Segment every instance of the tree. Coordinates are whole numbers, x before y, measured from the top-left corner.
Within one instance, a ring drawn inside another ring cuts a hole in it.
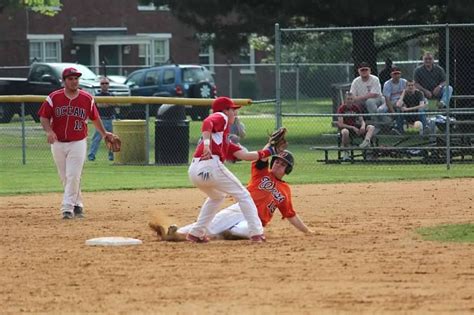
[[[224,52],[235,52],[248,41],[249,34],[256,33],[262,35],[273,36],[274,30],[274,24],[278,22],[283,27],[312,27],[335,26],[363,26],[409,24],[421,24],[420,21],[435,22],[443,11],[445,1],[439,0],[421,0],[403,3],[386,0],[334,0],[330,1],[322,0],[265,1],[249,0],[238,1],[200,0],[161,1],[155,0],[157,4],[167,3],[175,16],[183,22],[195,28],[198,32],[215,34],[212,40],[213,47]],[[376,69],[376,56],[378,51],[374,39],[374,31],[370,29],[352,30],[352,39],[353,43],[352,58],[355,65],[364,60],[368,62]]]
[[[59,12],[54,8],[61,7],[60,0],[2,0],[0,3],[0,14],[7,8],[17,9],[22,8],[27,8],[44,15],[52,16]]]
[[[451,80],[450,84],[455,87],[455,93],[459,95],[473,95],[474,67],[474,57],[472,53],[474,50],[474,27],[454,27],[450,33],[450,50],[449,71]],[[474,8],[470,1],[448,0],[448,4],[446,14],[446,22],[451,23],[472,23],[472,16],[474,16]],[[462,99],[458,101],[457,106],[463,108],[469,107],[473,109],[474,105],[472,99]],[[474,119],[474,115],[462,115],[462,119]],[[474,132],[474,126],[466,126],[464,130]]]

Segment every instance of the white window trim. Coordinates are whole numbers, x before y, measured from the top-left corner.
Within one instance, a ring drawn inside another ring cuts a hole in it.
[[[214,66],[215,62],[214,57],[214,50],[212,45],[209,45],[209,50],[208,54],[199,54],[199,57],[203,56],[207,56],[209,60],[208,69],[209,70],[212,72],[214,72]]]
[[[46,59],[46,52],[45,47],[47,42],[53,42],[57,44],[58,52],[57,58],[56,62],[61,62],[62,60],[62,47],[61,42],[64,38],[64,34],[27,34],[27,38],[30,43],[41,43],[42,57],[43,60],[41,60],[43,63]]]
[[[30,40],[42,40],[46,41],[46,40],[50,41],[57,40],[64,40],[64,35],[62,34],[27,34],[27,39]]]
[[[246,69],[240,69],[240,73],[243,74],[255,74],[255,51],[253,46],[249,44],[249,48],[250,48],[249,52],[250,58],[250,63],[248,68]]]
[[[168,5],[162,5],[157,7],[154,3],[150,1],[151,2],[147,5],[137,5],[137,10],[140,11],[168,11],[170,10]]]

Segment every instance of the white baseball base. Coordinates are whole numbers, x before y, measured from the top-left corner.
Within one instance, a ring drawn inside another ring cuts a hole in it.
[[[85,244],[89,246],[121,246],[138,245],[142,244],[142,241],[138,239],[123,237],[101,237],[99,238],[95,238],[86,240]]]

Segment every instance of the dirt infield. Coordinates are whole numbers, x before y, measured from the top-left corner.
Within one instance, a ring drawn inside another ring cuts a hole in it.
[[[174,190],[122,191],[107,193],[84,193],[87,218],[83,220],[62,221],[57,209],[62,195],[54,194],[0,197],[0,221],[2,225],[0,292],[1,313],[71,313],[270,314],[373,313],[448,313],[457,314],[474,312],[474,244],[439,243],[424,241],[414,232],[414,228],[445,223],[474,223],[474,179],[408,182],[293,186],[295,208],[301,216],[319,235],[304,236],[285,221],[276,216],[266,231],[268,243],[253,246],[244,241],[216,241],[206,244],[171,243],[159,242],[147,226],[149,219],[157,213],[168,216],[170,223],[186,224],[194,220],[204,196],[195,189]],[[128,247],[89,247],[84,244],[85,240],[102,236],[124,236],[142,239],[143,245]]]

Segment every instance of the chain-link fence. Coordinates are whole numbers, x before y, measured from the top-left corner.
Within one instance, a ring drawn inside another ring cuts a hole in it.
[[[474,34],[474,25],[449,25],[335,28],[281,29],[276,24],[276,73],[277,125],[291,126],[290,133],[299,136],[294,139],[291,146],[301,146],[313,152],[312,159],[303,162],[310,163],[349,163],[394,164],[419,163],[424,165],[435,164],[445,164],[449,167],[453,164],[469,163],[471,168],[474,161],[474,116],[473,73],[465,70],[472,68],[472,50]],[[357,135],[359,119],[355,120],[357,127],[353,130],[339,123],[346,123],[347,116],[354,118],[354,111],[342,110],[347,115],[336,115],[354,79],[359,76],[358,69],[352,65],[366,62],[376,80],[389,99],[379,98],[378,108],[368,108],[366,95],[371,91],[369,82],[363,86],[368,89],[360,96],[355,85],[355,103],[361,110],[367,124],[375,126],[373,136]],[[414,73],[416,68],[430,69],[422,57],[426,52],[430,52],[435,65],[440,65],[445,71],[445,79],[436,78],[437,82],[419,82],[437,86],[415,87],[425,91],[427,108],[410,113],[397,105],[394,91],[398,88],[398,99],[408,85],[399,81],[415,79]],[[454,93],[450,100],[435,93],[443,94],[444,80],[446,86],[452,86]],[[394,78],[395,74],[391,74],[392,67],[398,67],[402,80]],[[384,84],[391,79],[392,94],[387,88]],[[344,127],[350,130],[349,137],[340,132]],[[370,145],[362,144],[364,138],[372,140]],[[387,105],[393,105],[393,112]]]
[[[417,163],[423,167],[436,164],[452,166],[473,167],[474,122],[473,87],[474,62],[472,56],[474,25],[424,26],[295,29],[276,29],[276,64],[262,64],[250,65],[230,64],[212,65],[218,95],[266,100],[241,109],[240,116],[246,128],[246,134],[241,140],[241,144],[251,150],[261,148],[266,140],[266,135],[277,126],[283,125],[288,128],[290,148],[295,155],[299,168],[306,170],[329,167],[329,164],[362,164],[379,165]],[[384,79],[383,69],[388,59],[400,69],[402,78],[413,79],[414,69],[422,64],[421,56],[427,51],[432,52],[436,62],[446,70],[446,83],[453,87],[453,96],[445,108],[440,108],[436,99],[430,99],[423,128],[403,122],[397,125],[401,118],[411,116],[407,113],[364,113],[367,123],[376,126],[370,147],[360,148],[363,138],[354,136],[347,148],[342,148],[346,140],[338,133],[336,112],[357,73],[353,65],[363,61],[369,62],[373,73]],[[183,106],[184,110],[160,112],[161,104],[133,104],[115,106],[114,125],[118,133],[131,133],[125,136],[125,142],[134,143],[134,147],[126,149],[138,155],[120,156],[114,163],[153,164],[165,165],[187,163],[199,138],[202,119],[209,114],[209,107],[199,107],[199,113],[193,115],[192,106]],[[26,115],[24,121],[18,113],[7,123],[0,124],[0,160],[3,165],[15,165],[23,163],[51,163],[51,154],[40,124],[28,115],[36,112],[38,104],[26,104],[23,111]],[[0,68],[0,76],[27,76],[28,67]],[[110,163],[102,143],[96,155],[96,162]],[[379,117],[391,117],[388,124],[377,124]],[[18,104],[0,104],[0,117],[5,106],[22,106]],[[89,143],[91,143],[95,128],[90,124]],[[141,66],[130,66],[121,70],[131,72]],[[398,132],[391,130],[398,126]]]
[[[185,106],[177,105],[162,105],[158,108],[156,117],[150,114],[151,105],[116,105],[117,116],[112,120],[113,131],[122,138],[122,151],[114,156],[114,161],[109,161],[108,152],[103,141],[99,141],[97,151],[91,151],[95,131],[92,123],[88,123],[88,156],[93,152],[93,162],[100,164],[150,165],[183,165],[189,162],[201,135],[202,120],[192,120],[190,115],[186,115]],[[0,124],[0,155],[1,167],[6,167],[24,164],[43,165],[48,165],[52,163],[50,148],[40,123],[35,122],[30,116],[19,116],[15,115],[9,123]],[[263,101],[250,106],[244,106],[241,110],[240,120],[243,125],[243,132],[239,132],[233,139],[249,150],[257,150],[262,148],[266,143],[268,135],[275,127],[274,110],[274,102],[267,102]],[[138,116],[133,119],[120,119],[121,108],[131,106],[144,106],[144,116]],[[13,103],[8,106],[18,106],[23,108],[26,104],[18,103]]]

